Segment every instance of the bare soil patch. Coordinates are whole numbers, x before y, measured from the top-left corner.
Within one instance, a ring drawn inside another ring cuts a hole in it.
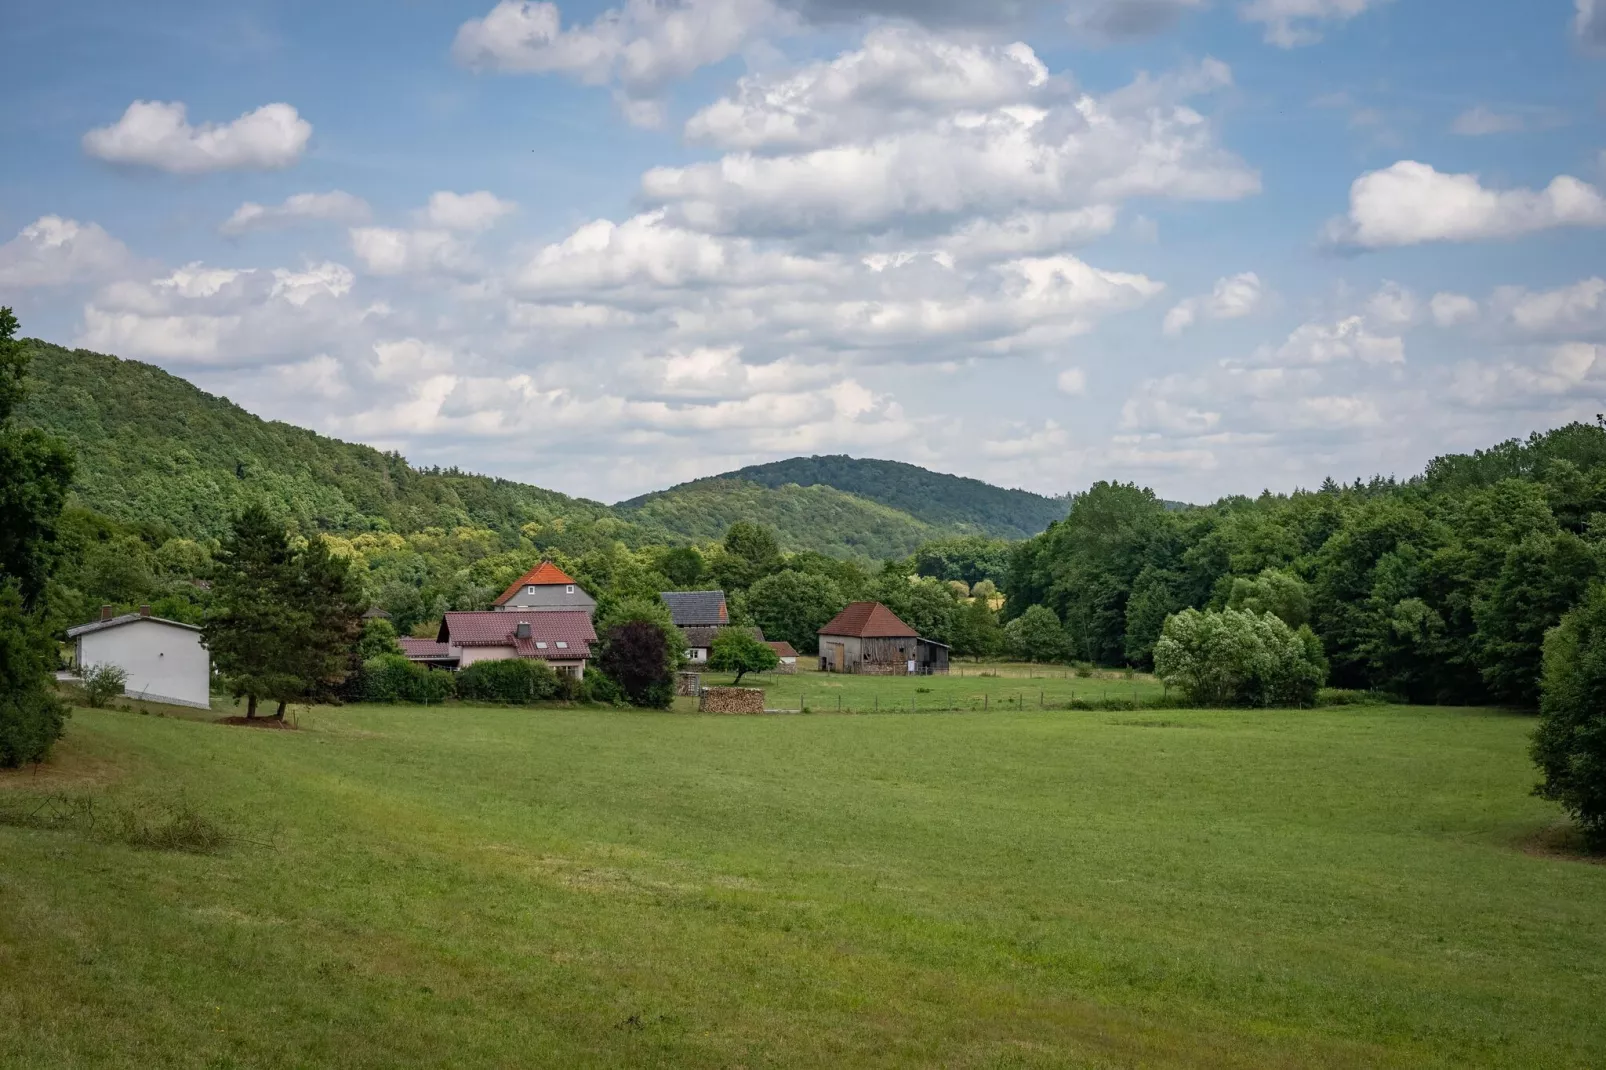
[[[299,727],[289,721],[268,717],[249,718],[237,715],[217,719],[215,723],[226,725],[262,728],[266,729],[290,731],[297,731]]]
[[[1563,821],[1548,826],[1522,839],[1517,846],[1523,853],[1537,857],[1599,865],[1606,865],[1606,854],[1590,851],[1578,830],[1569,822]]]

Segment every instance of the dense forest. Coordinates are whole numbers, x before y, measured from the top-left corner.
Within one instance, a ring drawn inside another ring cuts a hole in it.
[[[1038,534],[1065,515],[1067,501],[1018,490],[1003,489],[978,480],[938,473],[902,462],[850,458],[844,455],[815,455],[752,466],[621,503],[629,508],[642,507],[656,499],[686,495],[708,484],[743,481],[771,488],[825,486],[866,499],[906,514],[933,527],[1002,538],[1023,538]]]
[[[1247,608],[1273,612],[1292,626],[1308,623],[1322,642],[1335,686],[1385,691],[1417,702],[1537,704],[1543,637],[1581,598],[1606,565],[1606,428],[1576,424],[1467,455],[1440,457],[1415,479],[1326,484],[1315,492],[1226,499],[1206,508],[1169,511],[1145,488],[1103,482],[1074,499],[1068,518],[1013,549],[1007,579],[1007,616],[1045,605],[1062,620],[1072,655],[1094,662],[1147,666],[1167,616],[1186,608]]]

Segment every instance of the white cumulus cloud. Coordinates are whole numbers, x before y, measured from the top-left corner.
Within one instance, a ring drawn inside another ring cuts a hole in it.
[[[1248,272],[1219,279],[1210,294],[1188,298],[1179,303],[1168,312],[1162,324],[1165,335],[1177,336],[1201,319],[1220,320],[1244,317],[1252,313],[1259,307],[1265,296],[1263,284],[1255,272]]]
[[[251,231],[283,228],[307,222],[331,222],[348,223],[364,221],[370,216],[370,208],[364,199],[339,190],[320,193],[309,192],[292,195],[279,205],[264,205],[254,202],[245,202],[221,225],[220,232],[227,235],[240,235]]]
[[[106,285],[86,307],[77,345],[122,356],[199,364],[236,365],[294,363],[361,329],[365,314],[350,301],[355,276],[342,265],[326,261],[299,269],[233,269],[191,264],[145,282],[127,280]]]
[[[1262,24],[1265,28],[1265,39],[1269,43],[1285,49],[1313,43],[1322,39],[1316,25],[1329,22],[1347,22],[1371,8],[1379,6],[1387,0],[1250,0],[1239,8],[1243,20]]]
[[[1574,31],[1578,39],[1589,48],[1606,49],[1606,5],[1599,0],[1576,0],[1576,14],[1574,22]]]
[[[606,10],[589,24],[563,28],[561,11],[555,3],[527,0],[501,0],[487,15],[462,23],[451,51],[457,62],[473,69],[527,74],[564,73],[586,84],[615,86],[627,118],[642,125],[655,125],[662,115],[658,100],[668,84],[738,53],[769,30],[784,28],[794,20],[769,0],[629,0],[624,6]]]
[[[428,224],[434,227],[448,230],[473,232],[487,229],[503,217],[517,210],[517,205],[510,201],[504,200],[487,191],[478,191],[466,194],[460,194],[448,191],[438,191],[432,195],[423,214]]]
[[[127,265],[132,258],[126,246],[97,225],[47,214],[23,228],[14,239],[0,246],[0,287],[31,287],[58,286],[94,280],[115,272]]]
[[[1079,368],[1072,367],[1062,370],[1056,378],[1056,387],[1060,392],[1070,396],[1082,396],[1086,394],[1087,384],[1085,372]]]
[[[1439,327],[1448,328],[1476,320],[1480,313],[1478,302],[1469,296],[1448,292],[1438,292],[1431,298],[1429,306],[1434,321]]]
[[[172,173],[191,174],[229,170],[268,170],[286,168],[301,159],[313,129],[289,103],[267,104],[228,123],[206,123],[196,127],[188,122],[186,105],[179,102],[134,101],[115,124],[86,132],[81,143],[88,154],[110,162],[147,166]]]
[[[789,75],[745,78],[735,95],[706,108],[687,124],[692,135],[739,148],[716,161],[650,170],[643,178],[643,193],[694,228],[738,232],[865,231],[894,226],[934,226],[950,219],[1109,206],[1134,197],[1229,201],[1259,192],[1259,174],[1217,143],[1213,123],[1182,101],[1231,84],[1231,71],[1213,59],[1160,80],[1143,77],[1124,89],[1099,97],[1073,91],[1065,79],[1048,75],[1028,47],[938,44],[914,29],[872,31],[863,48]]]
[[[1336,242],[1370,249],[1432,242],[1509,238],[1564,226],[1606,226],[1606,201],[1594,186],[1567,175],[1559,176],[1543,189],[1494,190],[1483,186],[1475,174],[1443,174],[1427,164],[1403,160],[1386,169],[1361,175],[1351,186],[1348,216],[1329,225],[1327,237]]]

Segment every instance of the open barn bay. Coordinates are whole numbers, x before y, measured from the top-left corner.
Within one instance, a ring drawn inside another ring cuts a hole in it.
[[[1599,1066],[1606,1062],[1606,869],[1545,848],[1554,810],[1529,797],[1528,718],[1477,710],[1366,708],[1296,712],[1076,712],[724,718],[600,711],[345,707],[311,711],[294,733],[81,709],[51,767],[5,775],[0,807],[0,1052],[15,1066],[1185,1066]],[[91,797],[104,807],[182,803],[234,833],[235,842],[211,854],[136,847],[93,827],[32,827],[16,816],[25,800]]]

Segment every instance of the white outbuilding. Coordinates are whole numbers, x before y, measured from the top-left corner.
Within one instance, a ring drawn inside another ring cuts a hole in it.
[[[150,615],[150,606],[143,606],[139,613],[111,616],[110,606],[103,609],[102,619],[67,630],[67,636],[75,642],[75,664],[81,668],[104,664],[117,665],[127,674],[124,695],[133,698],[201,708],[210,708],[210,655],[201,641],[200,628]]]

